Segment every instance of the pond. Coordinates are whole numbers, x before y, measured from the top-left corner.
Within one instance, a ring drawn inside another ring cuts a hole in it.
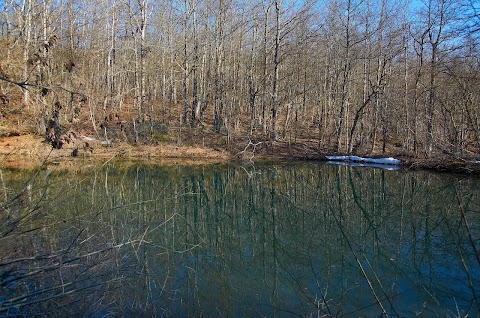
[[[77,172],[1,170],[0,259],[0,316],[14,317],[35,315],[101,317],[109,316],[160,317],[464,317],[478,317],[480,306],[480,190],[478,178],[421,172],[389,171],[372,168],[329,165],[318,163],[188,166],[123,165],[119,163],[111,163],[86,173]]]

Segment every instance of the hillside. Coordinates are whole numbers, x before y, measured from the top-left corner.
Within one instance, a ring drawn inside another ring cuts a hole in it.
[[[4,165],[40,164],[45,161],[65,164],[73,158],[112,160],[116,158],[169,158],[177,162],[189,160],[235,160],[248,162],[258,160],[323,160],[325,154],[352,154],[362,156],[392,156],[402,159],[406,167],[475,172],[480,156],[480,80],[478,11],[473,4],[429,2],[410,10],[401,3],[380,1],[352,3],[342,0],[323,8],[310,1],[294,4],[288,1],[185,1],[182,6],[170,1],[107,2],[103,1],[57,3],[28,0],[20,6],[15,1],[5,3],[0,23],[0,133]]]

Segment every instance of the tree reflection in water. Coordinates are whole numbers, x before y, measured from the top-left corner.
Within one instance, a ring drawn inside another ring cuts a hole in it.
[[[33,177],[30,171],[3,171],[4,199],[0,231],[2,248],[0,269],[1,277],[0,315],[36,314],[102,316],[267,316],[271,317],[310,316],[318,317],[397,316],[474,316],[479,314],[480,264],[477,252],[480,234],[480,190],[475,179],[419,172],[398,172],[317,164],[282,164],[241,167],[232,165],[195,167],[137,166],[124,169],[113,163],[93,173],[76,174],[40,171]]]

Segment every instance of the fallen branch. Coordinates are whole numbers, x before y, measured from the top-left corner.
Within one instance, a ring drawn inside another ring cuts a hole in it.
[[[238,156],[243,155],[251,145],[252,147],[252,156],[248,159],[251,161],[253,161],[254,156],[255,158],[256,147],[264,143],[262,142],[253,143],[251,139],[249,138],[248,144],[245,146],[244,150],[236,154]]]

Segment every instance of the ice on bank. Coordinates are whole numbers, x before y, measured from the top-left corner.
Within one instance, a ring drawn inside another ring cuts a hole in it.
[[[329,160],[326,164],[332,164],[353,166],[360,167],[369,167],[378,168],[386,170],[400,170],[400,167],[398,165],[402,162],[399,160],[391,157],[385,158],[365,158],[357,156],[325,156]]]
[[[327,159],[331,161],[338,161],[357,162],[366,163],[379,164],[394,165],[398,165],[402,162],[399,160],[391,157],[385,158],[365,158],[357,156],[326,156]]]

